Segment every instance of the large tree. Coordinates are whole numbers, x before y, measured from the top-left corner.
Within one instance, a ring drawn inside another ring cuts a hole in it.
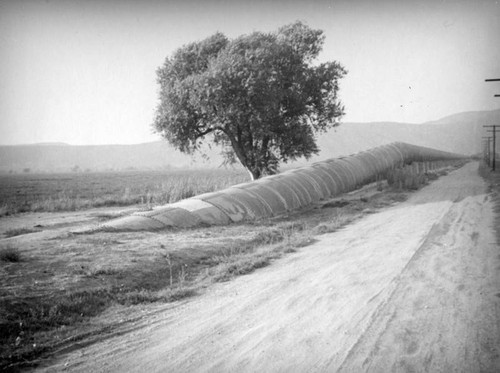
[[[217,33],[204,40],[186,45],[175,51],[157,71],[157,80],[160,86],[159,99],[153,128],[175,147],[185,153],[197,152],[205,139],[222,147],[226,162],[231,163],[239,161],[251,174],[252,179],[276,172],[280,161],[285,162],[304,156],[306,159],[319,152],[314,135],[337,125],[344,109],[337,96],[339,88],[338,82],[347,72],[338,62],[314,63],[325,41],[322,30],[313,30],[299,21],[281,28],[275,33],[254,32],[229,41],[222,33]]]

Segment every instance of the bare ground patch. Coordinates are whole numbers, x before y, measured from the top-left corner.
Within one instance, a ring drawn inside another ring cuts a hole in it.
[[[481,176],[487,181],[488,185],[488,191],[490,196],[492,200],[495,205],[494,209],[495,213],[495,226],[496,232],[497,242],[500,242],[500,172],[498,169],[495,171],[493,171],[484,163],[480,165],[479,171]]]

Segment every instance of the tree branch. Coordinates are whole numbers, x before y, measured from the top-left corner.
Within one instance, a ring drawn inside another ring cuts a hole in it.
[[[196,128],[197,135],[196,137],[198,138],[206,135],[217,130],[219,130],[225,132],[223,128],[218,126],[213,126],[215,127],[210,127],[205,130],[201,130],[198,128]]]

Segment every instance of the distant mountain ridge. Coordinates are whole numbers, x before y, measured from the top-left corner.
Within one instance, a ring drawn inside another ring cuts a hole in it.
[[[450,115],[435,121],[427,122],[423,124],[438,124],[467,123],[479,125],[485,125],[500,124],[500,109],[496,110],[490,111],[472,111],[459,113]]]
[[[320,155],[314,159],[322,159],[332,156],[347,155],[373,147],[397,141],[405,142],[413,144],[466,155],[476,154],[482,152],[482,138],[486,132],[482,126],[486,124],[500,124],[500,109],[491,111],[482,111],[458,113],[433,121],[417,124],[387,122],[365,123],[346,123],[318,139],[321,151]]]
[[[0,173],[29,171],[30,172],[55,172],[122,170],[130,169],[143,170],[151,170],[171,168],[217,168],[223,161],[216,148],[208,152],[209,159],[205,160],[200,156],[193,157],[177,151],[164,140],[149,143],[128,145],[93,145],[77,146],[60,143],[49,143],[26,145],[0,146]],[[298,165],[318,160],[347,155],[392,142],[399,141],[467,155],[482,153],[482,137],[486,133],[482,127],[485,124],[500,124],[500,109],[491,111],[464,112],[448,116],[435,121],[418,124],[387,122],[361,123],[343,123],[338,127],[318,136],[318,144],[321,150],[319,154],[308,161],[304,160],[294,163]]]

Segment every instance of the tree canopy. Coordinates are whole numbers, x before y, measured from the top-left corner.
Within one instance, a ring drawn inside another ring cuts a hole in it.
[[[339,89],[338,82],[346,73],[344,67],[336,61],[317,64],[313,63],[323,47],[324,37],[322,30],[314,30],[300,22],[284,26],[274,33],[256,32],[230,40],[220,32],[203,40],[183,46],[174,52],[157,71],[157,81],[160,85],[159,100],[152,128],[180,151],[187,153],[198,151],[203,142],[208,141],[221,147],[226,162],[231,163],[239,161],[250,173],[253,179],[276,172],[280,163],[303,157],[307,158],[319,152],[315,137],[317,133],[337,125],[344,109],[337,96]]]

